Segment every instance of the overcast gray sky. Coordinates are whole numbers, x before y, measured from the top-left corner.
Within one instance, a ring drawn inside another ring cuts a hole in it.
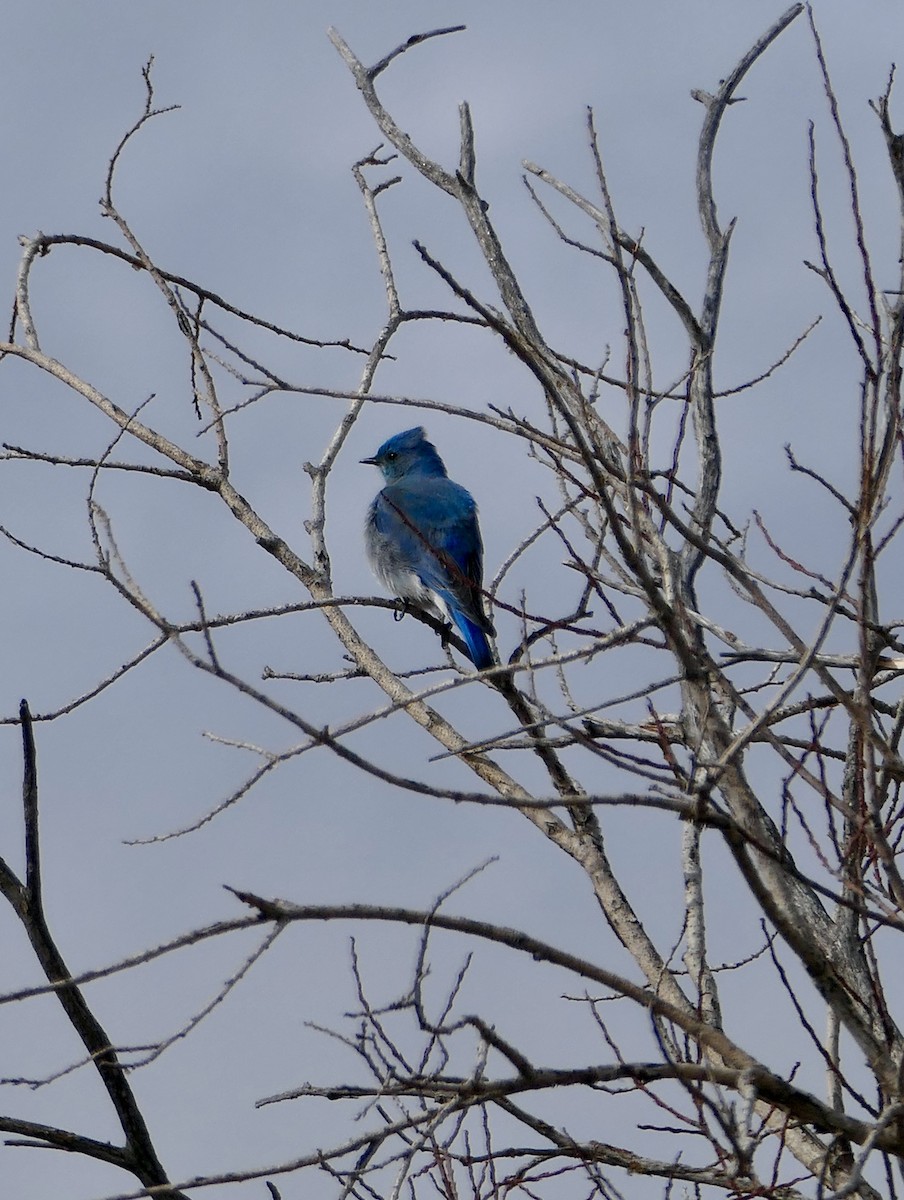
[[[478,181],[550,342],[585,361],[600,362],[623,318],[587,263],[568,257],[534,208],[521,182],[521,162],[529,158],[589,192],[593,185],[585,106],[592,104],[621,222],[644,241],[691,296],[699,295],[705,259],[694,204],[694,156],[703,109],[688,94],[713,87],[785,6],[727,0],[439,3],[7,0],[0,60],[4,96],[4,182],[0,190],[0,278],[9,312],[18,260],[17,235],[59,231],[118,241],[98,209],[108,158],[145,103],[141,69],[151,54],[157,104],[179,104],[129,144],[119,166],[117,202],[157,263],[310,338],[372,341],[385,318],[374,248],[350,165],[380,142],[368,112],[325,32],[332,24],[368,63],[416,31],[466,23],[467,31],[406,54],[380,79],[397,122],[435,158],[457,163],[458,103],[468,99],[478,135]],[[300,901],[374,900],[421,906],[483,859],[501,855],[461,899],[461,908],[582,948],[584,929],[600,920],[583,881],[524,825],[498,812],[467,810],[394,794],[324,755],[306,756],[196,834],[150,846],[123,846],[199,819],[241,781],[254,761],[243,751],[210,743],[204,733],[282,748],[284,729],[211,681],[192,673],[172,650],[71,716],[38,728],[49,921],[74,969],[96,966],[236,911],[223,882]],[[328,1023],[354,1000],[342,930],[305,929],[285,936],[218,1012],[135,1080],[153,1135],[173,1178],[276,1162],[336,1138],[330,1107],[253,1109],[258,1097],[311,1080],[350,1075],[341,1050],[304,1027],[307,1020]],[[798,264],[815,255],[806,178],[807,121],[815,119],[825,160],[826,205],[842,236],[848,232],[837,146],[830,140],[825,105],[804,20],[788,30],[755,68],[729,112],[715,166],[720,215],[738,216],[717,377],[727,387],[765,370],[830,302],[818,279]],[[185,395],[186,363],[182,344],[149,281],[67,247],[56,249],[35,271],[35,306],[45,348],[127,407]],[[22,695],[42,714],[72,700],[134,653],[150,638],[138,617],[93,579],[52,568],[0,542],[3,716],[12,717]],[[755,506],[833,568],[828,539],[823,547],[811,511],[789,498],[783,443],[838,437],[837,481],[853,472],[849,381],[854,378],[836,326],[823,325],[756,404],[726,403],[727,493],[739,514]],[[199,579],[214,611],[289,602],[282,572],[242,545],[220,512],[173,489],[108,478],[98,492],[135,574],[172,614],[192,612],[189,580]],[[877,256],[895,265],[897,225],[880,132],[867,103],[904,45],[904,10],[893,0],[818,0],[815,10],[864,183],[864,206]],[[344,408],[341,400],[281,397],[233,424],[237,484],[288,541],[306,551],[304,462],[318,458]],[[490,404],[540,411],[533,383],[497,346],[445,325],[401,338],[375,390],[485,410]],[[511,442],[492,431],[427,413],[424,420],[454,476],[479,499],[490,575],[535,520],[534,496],[547,484]],[[88,990],[101,1016],[124,1044],[167,1036],[214,993],[252,943],[210,946]],[[405,169],[383,212],[404,297],[412,307],[449,303],[410,245],[417,238],[486,296],[488,280],[459,214]],[[329,497],[336,592],[374,594],[359,528],[377,477],[356,462],[389,435],[422,417],[376,405],[359,422],[338,465]],[[0,464],[0,524],[60,556],[89,555],[84,478]],[[76,455],[98,453],[110,436],[71,396],[8,361],[0,372],[1,440]],[[18,1200],[86,1200],[127,1189],[121,1174],[46,1151],[0,1147],[0,1191]],[[49,999],[0,1010],[0,1077],[41,1075],[78,1060],[79,1047]],[[116,1137],[105,1098],[84,1070],[38,1091],[0,1086],[0,1110]],[[314,672],[339,667],[336,647],[317,616],[272,630],[258,624],[229,643],[235,662]],[[627,869],[655,873],[662,887],[637,902],[653,922],[662,919],[675,850],[616,815],[609,835]],[[313,351],[261,339],[269,363],[299,383],[353,389],[361,363],[342,351]],[[508,974],[503,999],[519,993],[521,964],[482,959],[474,968],[516,1040],[543,1028],[548,994],[533,978],[515,1010],[488,987],[495,972]],[[361,627],[393,666],[438,661],[432,634],[380,611],[359,616]],[[18,729],[0,728],[0,854],[21,866]],[[411,969],[413,936],[393,930],[361,940],[366,963],[384,1000]],[[353,743],[404,772],[428,773],[432,743],[401,729],[389,748],[386,729],[370,729]],[[38,979],[13,919],[0,913],[0,991]],[[683,343],[664,313],[654,318],[656,369],[662,387],[685,369]],[[325,723],[378,703],[368,688],[317,696],[318,720]],[[536,562],[513,574],[508,600],[529,586],[539,606],[552,601]],[[482,698],[447,703],[476,737],[483,719],[499,721]],[[568,1054],[568,1037],[545,1029],[550,1050]],[[511,647],[518,631],[499,620],[500,645]],[[858,266],[842,257],[842,268],[855,289]]]

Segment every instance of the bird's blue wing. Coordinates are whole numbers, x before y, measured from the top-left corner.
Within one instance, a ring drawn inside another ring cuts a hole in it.
[[[378,520],[397,541],[408,564],[430,589],[453,596],[464,610],[476,609],[473,615],[487,625],[482,613],[482,604],[476,603],[482,584],[482,546],[474,501],[465,489],[445,478],[419,480],[415,482],[388,486],[381,494],[382,504]]]
[[[371,512],[374,528],[381,537],[392,542],[397,554],[399,565],[414,572],[426,587],[442,599],[469,648],[472,659],[480,669],[493,664],[494,658],[485,634],[493,632],[492,624],[485,615],[482,598],[482,545],[473,498],[465,489],[445,478],[424,478],[390,485],[383,489]]]

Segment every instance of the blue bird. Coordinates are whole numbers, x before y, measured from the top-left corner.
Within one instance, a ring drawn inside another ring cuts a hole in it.
[[[386,484],[371,504],[365,528],[366,549],[373,571],[388,590],[404,601],[410,601],[457,628],[468,648],[470,659],[479,670],[495,665],[496,659],[486,635],[494,635],[493,625],[484,612],[482,591],[483,551],[475,501],[468,491],[449,479],[442,460],[420,426],[395,435],[384,442],[375,455],[360,461],[379,467]]]

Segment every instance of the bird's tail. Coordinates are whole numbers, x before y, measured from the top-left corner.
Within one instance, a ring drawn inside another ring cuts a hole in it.
[[[482,670],[495,665],[497,660],[484,630],[468,617],[456,608],[451,608],[451,615],[468,649],[469,655],[477,670]]]

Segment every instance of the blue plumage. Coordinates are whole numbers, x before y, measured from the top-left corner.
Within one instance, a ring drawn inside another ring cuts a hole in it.
[[[484,611],[482,591],[483,551],[475,502],[468,491],[448,478],[444,464],[420,426],[389,437],[374,456],[360,461],[380,467],[385,483],[370,507],[365,529],[366,548],[373,571],[390,592],[455,625],[468,648],[471,659],[479,670],[494,665],[496,660],[487,636],[495,631]]]

